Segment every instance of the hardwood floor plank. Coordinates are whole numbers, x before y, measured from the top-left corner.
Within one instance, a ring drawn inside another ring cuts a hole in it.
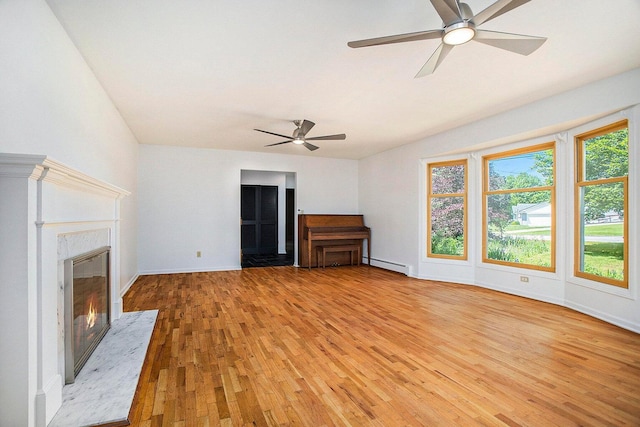
[[[159,313],[129,420],[136,426],[350,426],[447,425],[528,426],[553,425],[640,426],[640,336],[566,308],[475,287],[412,279],[395,273],[368,267],[339,267],[321,271],[281,267],[222,272],[141,276],[124,297],[125,311],[159,309]]]

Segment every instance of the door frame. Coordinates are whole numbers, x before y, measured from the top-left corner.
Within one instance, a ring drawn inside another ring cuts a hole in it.
[[[238,187],[238,212],[241,213],[241,185],[275,185],[282,186],[282,190],[278,192],[279,203],[279,207],[282,207],[282,223],[279,219],[278,227],[282,234],[278,238],[278,253],[286,253],[286,212],[286,188],[294,189],[294,202],[292,207],[293,213],[294,239],[293,246],[294,266],[298,266],[298,227],[297,214],[301,212],[297,207],[298,203],[297,172],[293,171],[284,171],[261,169],[240,169],[240,184]],[[241,239],[241,217],[238,225],[239,251],[240,264],[242,260]],[[282,245],[280,245],[280,239],[282,239]],[[280,208],[279,210],[279,217],[280,219]]]

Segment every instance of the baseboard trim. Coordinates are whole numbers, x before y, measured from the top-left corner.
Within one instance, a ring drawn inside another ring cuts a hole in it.
[[[495,291],[539,301],[565,307],[622,328],[636,333],[640,333],[640,324],[628,321],[574,302],[556,298],[551,298],[548,296],[532,292],[523,292],[508,288],[498,287],[488,283],[465,283],[458,280],[453,280],[443,277],[426,277],[422,276],[418,279],[439,281],[449,283],[462,284],[479,287]]]
[[[566,307],[579,312],[601,320],[606,322],[631,331],[640,334],[640,324],[630,322],[612,315],[599,311],[575,302],[570,301],[566,301],[565,304]]]
[[[127,293],[130,288],[135,282],[139,277],[139,274],[135,274],[129,281],[125,286],[126,287],[122,288],[121,287],[120,294],[121,299]]]
[[[478,282],[470,285],[476,286],[509,294],[517,296],[531,299],[556,305],[562,306],[566,306],[564,300],[550,297],[549,296],[533,292],[522,292],[518,290],[503,287],[493,286],[488,283]]]
[[[235,266],[230,266],[214,267],[202,269],[176,269],[156,270],[152,270],[140,271],[138,275],[142,276],[146,275],[167,274],[192,273],[216,272],[217,271],[234,271],[242,269],[240,265],[233,265]]]
[[[445,276],[429,276],[419,275],[414,277],[421,280],[426,280],[438,282],[452,283],[476,286],[478,285],[474,282],[461,280],[458,278],[452,278]]]

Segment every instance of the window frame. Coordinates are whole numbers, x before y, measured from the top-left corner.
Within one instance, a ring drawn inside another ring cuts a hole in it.
[[[556,249],[557,244],[556,233],[556,210],[557,158],[557,149],[555,140],[535,145],[530,145],[519,148],[486,155],[482,157],[482,262],[484,263],[556,273]],[[492,259],[488,258],[487,252],[488,248],[488,200],[491,195],[531,192],[535,191],[550,191],[551,216],[550,237],[550,267]],[[536,187],[530,187],[518,189],[498,190],[489,190],[490,179],[489,170],[489,162],[498,159],[512,157],[518,155],[548,150],[551,149],[553,154],[553,185],[548,185]]]
[[[610,178],[605,178],[587,181],[585,179],[584,142],[586,140],[624,129],[628,130],[629,137],[628,146],[630,146],[631,134],[628,121],[625,119],[578,134],[574,136],[575,163],[574,168],[575,173],[574,192],[574,246],[573,273],[575,277],[586,279],[624,289],[629,289],[629,223],[628,219],[629,213],[629,176]],[[582,232],[581,234],[582,216],[580,198],[582,188],[608,184],[621,182],[623,189],[623,208],[624,212],[623,221],[623,268],[624,280],[618,280],[585,272],[580,270]],[[627,155],[630,163],[631,159],[628,151]]]
[[[426,205],[427,221],[427,229],[426,256],[429,258],[435,258],[465,261],[468,259],[468,190],[469,168],[468,159],[451,160],[427,163],[426,167],[427,181],[427,201]],[[431,208],[432,198],[455,198],[463,198],[463,255],[436,254],[432,253],[432,213]],[[432,188],[433,168],[446,167],[448,166],[464,166],[464,191],[461,193],[433,193]]]

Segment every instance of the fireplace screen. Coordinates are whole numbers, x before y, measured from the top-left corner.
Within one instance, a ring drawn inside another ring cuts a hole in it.
[[[66,383],[73,383],[75,378],[110,327],[109,308],[109,247],[104,247],[65,261],[65,297],[64,301],[65,323],[65,375]]]

